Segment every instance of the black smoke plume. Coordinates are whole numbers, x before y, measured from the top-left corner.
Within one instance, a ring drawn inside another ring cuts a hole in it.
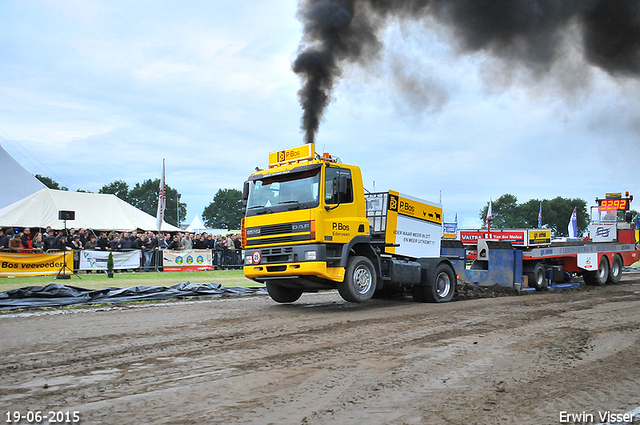
[[[637,77],[640,73],[640,0],[300,0],[299,17],[304,24],[304,34],[299,54],[293,64],[293,70],[303,80],[299,95],[303,111],[302,126],[307,144],[313,142],[325,110],[330,101],[334,86],[341,76],[342,67],[348,64],[366,65],[376,60],[383,46],[379,39],[391,18],[427,22],[436,21],[444,25],[450,30],[457,48],[464,53],[483,52],[501,60],[515,61],[539,73],[547,72],[562,55],[560,39],[571,29],[577,27],[581,36],[577,41],[587,63],[600,68],[615,77],[620,76]]]

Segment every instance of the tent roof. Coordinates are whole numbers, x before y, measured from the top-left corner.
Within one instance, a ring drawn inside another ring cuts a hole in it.
[[[196,232],[199,230],[206,230],[206,227],[197,214],[189,225],[185,230],[188,232]]]
[[[190,224],[190,225],[184,230],[188,232],[201,233],[206,231],[207,233],[215,235],[220,234],[225,234],[229,233],[229,229],[215,229],[206,227],[198,216],[196,215]]]
[[[38,227],[45,228],[49,226],[55,229],[64,229],[64,222],[58,219],[58,212],[62,210],[75,211],[75,220],[67,222],[67,227],[101,230],[131,231],[137,229],[152,231],[157,230],[156,218],[134,207],[112,194],[99,194],[79,192],[70,192],[45,188],[33,194],[0,210],[0,227]],[[163,222],[161,231],[180,231],[177,227]]]
[[[0,183],[0,209],[8,206],[46,187],[18,163],[0,146]]]

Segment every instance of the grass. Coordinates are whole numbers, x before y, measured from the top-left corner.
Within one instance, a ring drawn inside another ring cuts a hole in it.
[[[244,277],[242,270],[215,270],[213,271],[171,272],[141,272],[115,273],[113,278],[107,278],[106,274],[91,273],[87,274],[83,272],[78,275],[80,279],[75,275],[66,280],[58,280],[53,276],[24,276],[12,278],[0,278],[0,292],[28,286],[45,286],[51,283],[55,283],[91,289],[100,289],[108,287],[114,287],[121,288],[133,286],[160,286],[169,287],[181,282],[202,283],[218,283],[228,287],[240,286],[245,287],[257,287],[264,286]]]

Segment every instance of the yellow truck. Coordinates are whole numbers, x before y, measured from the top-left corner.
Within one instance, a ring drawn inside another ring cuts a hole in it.
[[[392,191],[366,194],[359,167],[342,163],[338,158],[325,153],[321,155],[315,152],[314,143],[269,154],[269,168],[252,173],[244,185],[245,216],[242,225],[242,240],[245,254],[244,273],[246,277],[265,284],[271,298],[276,302],[287,303],[297,301],[303,293],[336,288],[344,300],[351,302],[365,302],[376,294],[381,295],[396,289],[410,290],[415,300],[421,302],[446,302],[452,299],[458,279],[452,259],[441,255],[442,205]]]

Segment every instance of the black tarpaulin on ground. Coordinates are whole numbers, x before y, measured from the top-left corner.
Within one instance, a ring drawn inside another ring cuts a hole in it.
[[[263,294],[267,293],[265,288],[225,287],[220,284],[211,283],[207,284],[195,284],[187,282],[177,284],[168,288],[160,286],[137,286],[125,288],[108,288],[95,290],[53,283],[45,286],[32,286],[0,292],[0,310],[9,310],[23,308],[68,306],[69,305],[95,303],[116,303],[130,301],[176,299],[190,297],[216,297],[226,295],[242,295]]]

